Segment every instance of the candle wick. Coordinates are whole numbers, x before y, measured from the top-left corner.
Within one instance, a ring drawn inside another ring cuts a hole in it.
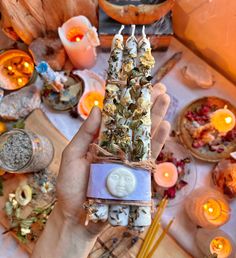
[[[143,38],[146,38],[145,29],[145,25],[143,25],[142,30],[142,34]]]
[[[131,25],[132,31],[131,36],[134,37],[135,31],[136,26],[135,25]]]
[[[121,33],[125,27],[124,25],[121,25],[121,27],[118,33],[118,34],[122,34]]]

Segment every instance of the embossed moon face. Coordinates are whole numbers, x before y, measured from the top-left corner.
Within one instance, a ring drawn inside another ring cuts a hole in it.
[[[136,179],[132,172],[129,170],[125,168],[117,168],[113,170],[112,171],[107,177],[107,188],[110,193],[114,196],[119,198],[126,197],[134,191],[136,187]]]

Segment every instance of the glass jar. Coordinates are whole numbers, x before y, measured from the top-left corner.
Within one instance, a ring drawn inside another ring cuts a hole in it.
[[[52,144],[50,140],[45,137],[32,132],[28,130],[18,129],[14,129],[5,133],[0,136],[0,168],[9,172],[16,173],[34,172],[39,171],[49,166],[53,158],[54,154],[54,149]]]

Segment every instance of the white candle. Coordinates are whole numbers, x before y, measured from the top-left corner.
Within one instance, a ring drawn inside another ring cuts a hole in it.
[[[96,29],[96,28],[92,26],[89,20],[84,16],[77,16],[72,18],[67,21],[60,27],[58,29],[59,36],[72,64],[73,64],[75,68],[91,68],[95,64],[96,60],[96,47],[100,44]]]
[[[235,244],[230,236],[223,231],[218,229],[213,230],[203,229],[198,229],[196,236],[197,245],[204,255],[208,255],[217,254],[217,258],[232,258],[232,254],[234,254],[235,250]]]
[[[226,108],[228,107],[226,105],[224,108],[216,110],[211,116],[211,123],[214,127],[217,130],[221,133],[226,133],[232,130],[235,126],[236,121],[235,120],[235,116],[233,112]]]
[[[165,162],[157,165],[154,175],[154,179],[157,184],[158,185],[162,187],[168,188],[173,186],[176,184],[178,177],[178,172],[176,167],[173,163],[169,162]]]
[[[185,205],[185,209],[188,215],[192,222],[204,228],[216,228],[221,226],[227,222],[230,218],[230,214],[231,210],[229,205],[223,194],[213,189],[206,187],[202,187],[195,190],[190,194],[186,200]]]

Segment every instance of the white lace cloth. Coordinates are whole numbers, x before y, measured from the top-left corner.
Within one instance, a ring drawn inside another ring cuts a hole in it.
[[[181,73],[181,69],[188,63],[193,61],[198,62],[203,62],[189,50],[176,40],[174,38],[168,52],[158,53],[154,53],[156,61],[156,69],[166,60],[172,56],[172,54],[178,51],[183,51],[183,55],[182,59],[168,75],[163,79],[163,83],[167,86],[168,92],[172,97],[172,104],[167,116],[168,120],[172,122],[173,129],[176,121],[176,116],[183,107],[194,99],[205,96],[218,96],[227,99],[233,103],[236,103],[236,87],[221,75],[211,68],[216,83],[211,89],[207,90],[191,88],[185,85]],[[175,221],[171,228],[170,232],[177,242],[181,245],[191,254],[195,257],[198,258],[202,257],[196,245],[195,236],[196,230],[196,226],[190,222],[184,211],[183,204],[182,203],[175,207],[167,208],[167,209],[163,217],[163,223],[166,224],[174,215]],[[67,113],[56,113],[43,107],[44,110],[53,124],[70,140],[78,130],[81,124],[81,120],[70,118]],[[3,228],[0,226],[0,258],[26,258],[28,256],[9,235],[1,235]],[[204,185],[211,185],[211,181],[210,172],[212,165],[202,162],[197,161],[197,170],[198,174],[197,185],[196,187]],[[236,199],[231,204],[232,211],[231,220],[225,225],[222,228],[236,240]],[[107,67],[108,53],[99,53],[96,66],[92,70],[94,71],[104,78],[105,78],[105,70]]]

